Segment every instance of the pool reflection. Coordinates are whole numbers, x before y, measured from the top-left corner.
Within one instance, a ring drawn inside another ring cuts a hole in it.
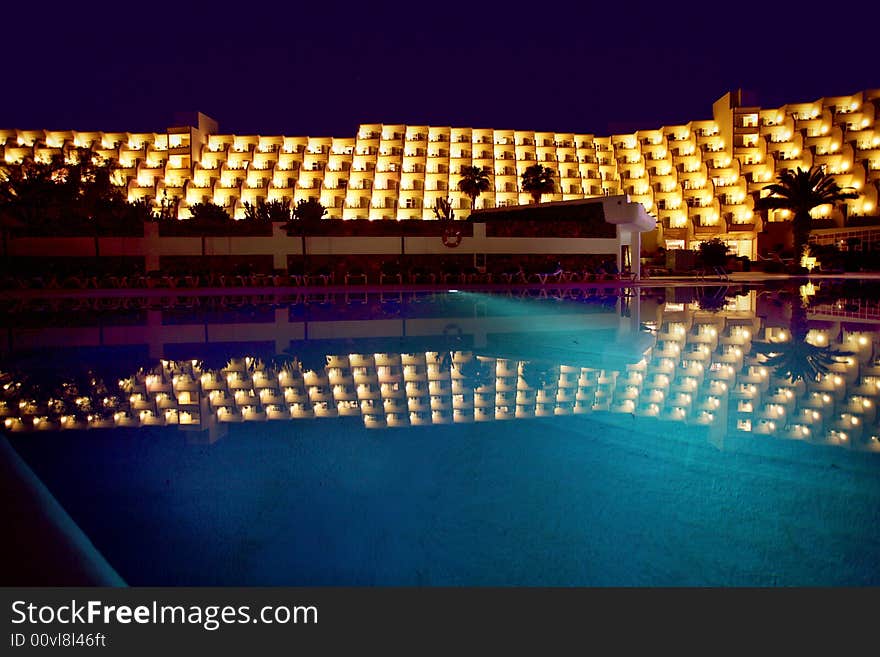
[[[701,433],[717,445],[742,432],[866,450],[880,450],[876,406],[880,392],[880,366],[877,356],[879,314],[869,302],[843,301],[839,294],[818,294],[819,288],[769,290],[715,288],[656,288],[505,295],[475,293],[368,295],[268,303],[243,318],[240,308],[206,314],[188,307],[155,308],[127,326],[40,327],[38,319],[7,327],[9,348],[3,356],[1,415],[7,432],[94,428],[171,426],[194,432],[192,437],[212,441],[221,438],[230,424],[243,422],[320,420],[356,415],[371,429],[587,415],[611,423],[659,425]],[[120,347],[135,348],[142,362],[133,365],[113,356]]]

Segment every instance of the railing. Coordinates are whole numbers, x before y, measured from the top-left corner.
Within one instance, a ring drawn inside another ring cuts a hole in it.
[[[709,234],[726,232],[727,228],[725,222],[720,222],[716,224],[703,224],[694,218],[692,221],[695,234]]]
[[[861,299],[858,298],[854,299],[843,298],[829,304],[816,304],[811,306],[809,310],[810,314],[817,314],[856,319],[861,319],[880,320],[880,301]]]

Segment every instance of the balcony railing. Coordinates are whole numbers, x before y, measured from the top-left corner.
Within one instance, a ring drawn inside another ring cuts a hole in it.
[[[727,232],[727,226],[725,221],[721,220],[714,224],[703,224],[698,217],[693,217],[692,222],[695,236],[696,235],[717,234]]]

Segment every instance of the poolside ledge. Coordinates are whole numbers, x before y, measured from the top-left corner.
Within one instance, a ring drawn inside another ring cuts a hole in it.
[[[5,554],[0,571],[0,586],[105,586],[120,587],[128,585],[105,559],[4,437],[0,436],[0,497],[4,502],[0,509],[0,522],[11,534],[5,544]]]

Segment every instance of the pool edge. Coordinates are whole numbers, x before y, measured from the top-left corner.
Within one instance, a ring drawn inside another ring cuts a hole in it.
[[[0,521],[15,539],[6,543],[2,568],[0,568],[0,586],[73,586],[126,587],[126,583],[11,445],[5,436],[0,435],[0,493],[5,502],[0,508]]]

